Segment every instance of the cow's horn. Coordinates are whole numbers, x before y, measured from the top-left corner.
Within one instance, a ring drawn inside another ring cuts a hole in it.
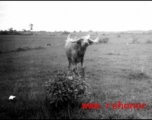
[[[78,39],[73,39],[67,40],[71,42],[76,42],[82,40],[81,38],[76,38]]]
[[[92,40],[92,39],[89,40],[95,43],[97,43],[99,40],[99,35],[96,31],[97,36],[96,39]]]
[[[71,39],[71,37],[70,39],[71,35],[70,33],[67,37],[67,40]]]

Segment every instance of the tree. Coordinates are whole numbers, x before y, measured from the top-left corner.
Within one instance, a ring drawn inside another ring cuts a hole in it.
[[[9,28],[9,31],[12,32],[13,30],[13,28]]]
[[[25,29],[21,29],[25,32],[27,31]]]

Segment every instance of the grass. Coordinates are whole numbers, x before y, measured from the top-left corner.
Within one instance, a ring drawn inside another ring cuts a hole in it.
[[[145,118],[152,119],[152,111],[151,106],[152,102],[152,87],[151,74],[152,70],[151,61],[151,46],[147,44],[131,44],[127,46],[124,43],[128,42],[126,38],[132,37],[132,34],[119,34],[122,36],[119,38],[114,35],[109,34],[104,36],[109,38],[109,44],[102,44],[92,45],[87,48],[86,53],[84,58],[85,72],[85,77],[88,77],[87,81],[90,85],[91,90],[91,101],[96,103],[100,103],[102,107],[102,110],[91,110],[73,109],[67,116],[64,110],[60,113],[63,118],[78,118],[84,119],[88,118],[101,119],[105,118],[110,119],[117,119],[122,118],[126,119],[133,118],[131,119],[137,118],[141,119]],[[53,116],[48,109],[48,107],[45,102],[45,96],[46,96],[43,85],[46,81],[50,80],[56,72],[56,70],[61,70],[66,71],[68,64],[64,49],[64,41],[68,35],[56,34],[55,36],[47,35],[18,36],[6,36],[4,35],[0,37],[0,50],[2,54],[0,54],[0,75],[0,117],[6,119],[13,119],[11,118],[23,119],[27,118],[28,119],[32,118],[37,119],[49,119],[53,118]],[[121,110],[105,109],[105,105],[107,102],[111,103],[116,102],[119,100],[123,103],[127,102],[132,102],[136,103],[139,102],[143,103],[144,102],[147,104],[145,110]],[[137,34],[138,41],[140,42],[141,38],[144,40],[151,37],[149,34],[145,35],[141,35]],[[9,101],[8,99],[10,95],[16,95],[16,101]],[[3,51],[15,51],[10,54],[3,54]],[[47,43],[51,43],[51,47],[44,49]],[[141,65],[145,67],[144,71],[139,70]],[[116,55],[110,51],[114,51],[122,54]],[[80,35],[86,35],[82,32],[80,33],[74,33]],[[96,37],[92,33],[92,38]],[[4,45],[3,49],[1,45]]]

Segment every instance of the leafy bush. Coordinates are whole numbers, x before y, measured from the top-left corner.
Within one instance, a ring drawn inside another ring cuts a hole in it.
[[[104,38],[100,38],[99,40],[99,43],[108,43],[109,39],[108,37]]]
[[[56,113],[63,110],[65,112],[67,108],[69,111],[70,107],[72,109],[82,107],[80,106],[83,102],[87,102],[83,100],[88,100],[89,94],[89,90],[88,92],[89,85],[85,80],[84,78],[74,75],[73,72],[69,71],[65,72],[61,71],[57,71],[57,73],[53,76],[54,77],[50,80],[44,85],[46,89],[46,100],[50,108],[50,110],[52,110]]]

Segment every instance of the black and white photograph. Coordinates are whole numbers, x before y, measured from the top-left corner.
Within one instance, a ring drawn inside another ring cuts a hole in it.
[[[0,118],[7,119],[152,119],[152,1],[0,1]]]

